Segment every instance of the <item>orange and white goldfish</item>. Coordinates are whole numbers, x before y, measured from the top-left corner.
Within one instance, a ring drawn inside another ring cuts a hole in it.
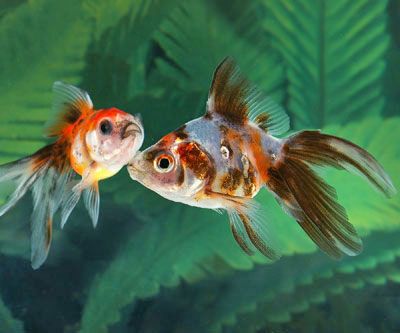
[[[84,203],[95,227],[97,223],[99,212],[99,196],[98,181],[113,176],[125,165],[130,161],[143,143],[144,135],[143,127],[139,118],[115,108],[94,110],[92,102],[87,92],[73,86],[56,81],[53,86],[54,97],[53,106],[55,117],[53,121],[49,122],[48,136],[57,138],[55,142],[41,149],[32,155],[23,159],[0,166],[0,182],[11,180],[16,182],[16,188],[7,201],[0,209],[0,216],[4,214],[17,203],[28,190],[32,188],[33,200],[31,251],[32,268],[37,269],[47,258],[52,236],[52,223],[54,214],[59,210],[61,211],[61,228],[65,224],[70,214],[83,194]],[[81,180],[77,183],[76,174],[81,175]]]
[[[356,255],[362,251],[362,243],[355,229],[349,222],[344,208],[337,202],[336,191],[314,172],[312,166],[332,166],[339,169],[356,170],[379,190],[389,197],[396,193],[393,183],[379,163],[367,152],[358,146],[344,139],[316,131],[302,131],[284,138],[276,138],[289,130],[289,118],[283,109],[262,93],[246,79],[232,60],[227,58],[217,68],[214,74],[207,102],[205,115],[189,122],[165,136],[154,145],[137,154],[127,167],[131,177],[167,199],[193,206],[227,212],[233,236],[242,249],[250,256],[256,250],[273,260],[280,256],[268,229],[268,221],[263,220],[259,204],[253,199],[262,188],[267,188],[285,211],[295,219],[313,241],[330,256],[337,259],[345,255]]]

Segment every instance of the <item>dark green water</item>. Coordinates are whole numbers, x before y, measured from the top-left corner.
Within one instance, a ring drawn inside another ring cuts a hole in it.
[[[400,2],[396,0],[257,0],[253,1],[101,0],[38,0],[26,1],[0,0],[0,162],[4,163],[29,155],[44,145],[43,127],[50,114],[52,82],[60,80],[85,88],[98,108],[114,106],[142,117],[146,133],[144,148],[188,120],[203,114],[208,89],[214,67],[227,55],[234,57],[249,78],[286,108],[291,117],[292,130],[317,129],[349,139],[371,152],[384,166],[399,189],[400,181]],[[0,220],[0,332],[54,333],[197,332],[353,332],[400,332],[400,195],[388,200],[373,190],[359,178],[336,170],[323,171],[323,175],[337,190],[340,202],[347,209],[350,220],[364,239],[364,252],[356,257],[333,261],[318,250],[293,220],[285,215],[266,191],[257,198],[268,210],[284,255],[282,259],[272,264],[261,256],[247,257],[233,240],[226,216],[167,201],[132,181],[124,168],[118,175],[100,183],[101,200],[100,221],[95,231],[82,204],[74,211],[62,232],[56,217],[53,241],[48,260],[37,272],[30,267],[30,228],[31,198],[30,194]],[[0,200],[4,201],[10,189],[1,187]]]

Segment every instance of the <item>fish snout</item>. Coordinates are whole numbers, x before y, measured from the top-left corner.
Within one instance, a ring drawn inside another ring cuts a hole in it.
[[[128,163],[127,168],[129,174],[132,179],[136,180],[138,176],[144,172],[145,172],[145,168],[143,166],[140,158],[141,152],[137,152],[139,153]]]
[[[128,122],[122,130],[121,135],[122,139],[125,139],[131,136],[135,137],[135,136],[139,135],[143,135],[143,131],[141,127],[141,126],[134,122]]]
[[[133,180],[137,180],[136,179],[135,175],[137,174],[137,170],[132,162],[127,165],[127,169],[130,176]]]

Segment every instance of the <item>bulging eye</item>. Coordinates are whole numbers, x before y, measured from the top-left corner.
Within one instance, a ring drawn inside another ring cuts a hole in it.
[[[103,120],[99,125],[100,131],[103,135],[110,135],[112,133],[113,129],[113,125],[112,125],[111,121],[107,120]]]
[[[171,155],[165,154],[163,154],[159,156],[154,160],[154,166],[157,171],[161,173],[166,173],[172,170],[174,166],[174,159]]]

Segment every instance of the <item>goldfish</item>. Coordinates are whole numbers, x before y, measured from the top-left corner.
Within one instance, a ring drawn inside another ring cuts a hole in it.
[[[97,225],[100,200],[98,182],[114,175],[125,165],[130,161],[143,143],[144,131],[140,118],[115,108],[94,109],[90,96],[87,92],[71,85],[58,81],[53,84],[53,116],[47,123],[47,137],[54,138],[54,142],[42,148],[32,155],[10,163],[0,166],[0,182],[12,180],[16,185],[15,191],[9,196],[8,200],[0,209],[0,217],[8,211],[31,189],[33,198],[33,209],[31,225],[32,234],[31,239],[31,264],[34,269],[39,268],[47,258],[52,238],[53,216],[57,211],[61,211],[61,227],[64,226],[81,196],[88,211],[94,227]]]
[[[294,218],[315,244],[332,258],[339,259],[345,255],[358,255],[362,250],[362,242],[354,227],[349,221],[345,208],[338,203],[335,189],[324,181],[316,172],[315,167],[329,166],[350,171],[355,170],[387,197],[394,196],[396,190],[389,176],[375,158],[362,148],[351,142],[333,135],[324,134],[318,130],[306,130],[283,136],[289,129],[289,117],[283,109],[248,80],[231,58],[226,58],[215,70],[209,92],[205,113],[202,117],[192,120],[161,138],[158,142],[136,155],[128,165],[130,177],[167,199],[188,205],[227,213],[233,237],[244,252],[250,255],[259,252],[271,260],[279,259],[281,253],[271,231],[271,225],[261,212],[263,207],[254,199],[262,188],[267,189],[287,214]]]

